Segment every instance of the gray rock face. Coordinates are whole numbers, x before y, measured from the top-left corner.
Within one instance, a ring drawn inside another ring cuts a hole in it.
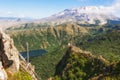
[[[9,71],[13,73],[17,72],[19,69],[19,63],[20,65],[19,57],[19,53],[15,47],[12,39],[7,35],[3,32],[2,31],[1,29],[0,31],[0,59],[4,68],[6,69],[7,67],[8,71]]]
[[[21,68],[25,71],[29,73],[28,74],[32,77],[32,80],[37,80],[36,75],[37,75],[34,70],[34,66],[27,62],[25,60],[20,54],[14,45],[14,44],[13,40],[0,29],[0,80],[7,80],[7,76],[9,77],[8,73],[9,74],[10,74],[14,75],[16,72],[20,71],[19,68]]]

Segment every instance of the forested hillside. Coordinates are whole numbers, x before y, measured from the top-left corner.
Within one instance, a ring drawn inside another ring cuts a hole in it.
[[[76,24],[61,24],[63,25],[59,25],[54,27],[45,27],[41,25],[43,27],[39,27],[39,25],[35,26],[34,27],[34,28],[30,26],[26,28],[25,26],[23,29],[23,27],[11,30],[11,29],[8,30],[8,34],[14,39],[14,42],[19,51],[25,51],[25,45],[27,41],[29,45],[29,49],[32,50],[42,49],[51,50],[51,48],[56,48],[56,47],[64,44],[65,45],[72,40],[74,36],[79,36],[80,38],[83,34],[84,35],[88,34],[88,32],[87,28],[82,27]]]
[[[120,60],[119,56],[120,58],[120,30],[112,30],[114,31],[107,32],[103,34],[98,35],[94,37],[92,37],[80,42],[79,45],[82,49],[89,51],[90,51],[96,55],[101,55],[105,57],[107,59],[112,61],[116,61]]]
[[[74,46],[70,46],[66,52],[66,53],[62,59],[61,60],[56,67],[56,70],[55,77],[52,78],[52,80],[119,80],[120,78],[120,69],[119,71],[120,65],[120,61],[115,62],[113,63],[112,61],[112,63],[108,61],[101,56],[98,56],[98,57],[89,52],[84,51]]]
[[[69,43],[73,45],[77,46],[84,50],[92,52],[94,55],[99,56],[101,55],[102,56],[107,60],[110,62],[115,62],[119,60],[120,60],[119,58],[120,54],[119,55],[120,49],[119,43],[120,41],[120,37],[119,33],[120,33],[119,29],[119,25],[113,25],[95,26],[85,26],[81,26],[78,24],[74,24],[66,23],[68,24],[64,24],[56,26],[48,26],[47,24],[46,28],[44,25],[38,26],[39,25],[33,26],[27,25],[27,27],[23,27],[15,29],[10,29],[8,30],[8,34],[14,39],[15,45],[19,50],[20,51],[25,51],[26,49],[26,42],[28,42],[29,46],[29,50],[32,50],[45,49],[48,53],[41,56],[31,58],[30,60],[35,66],[36,71],[40,77],[44,80],[52,76],[54,76],[55,72],[55,67],[61,59],[65,54],[66,49],[67,50],[66,46]]]

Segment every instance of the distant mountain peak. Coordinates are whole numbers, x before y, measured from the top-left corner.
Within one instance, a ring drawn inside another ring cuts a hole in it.
[[[102,25],[107,23],[107,20],[120,20],[119,18],[115,16],[110,13],[106,13],[103,6],[95,7],[97,6],[85,6],[83,7],[74,8],[70,9],[66,9],[58,13],[46,18],[42,19],[41,21],[45,22],[49,22],[55,24],[55,23],[58,24],[69,22],[76,22],[82,24],[96,24],[96,21],[100,23],[97,23],[97,24]]]
[[[104,11],[104,7],[102,6],[97,7],[95,6],[86,6],[82,7],[74,8],[69,9],[65,9],[65,10],[54,15],[52,16],[58,16],[66,14],[75,14],[79,15],[84,13],[85,14],[98,14],[107,15],[109,14],[102,11]],[[110,12],[109,15],[112,15]]]
[[[33,21],[35,19],[30,18],[26,18],[14,17],[0,17],[0,26],[3,30],[4,29],[14,26],[17,26],[25,23],[29,23]]]

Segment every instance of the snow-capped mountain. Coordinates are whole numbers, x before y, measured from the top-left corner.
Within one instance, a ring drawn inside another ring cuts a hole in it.
[[[91,24],[97,24],[95,23],[99,24],[103,25],[101,24],[106,24],[108,20],[111,20],[120,21],[120,18],[119,18],[115,16],[110,13],[106,13],[104,9],[104,7],[100,6],[101,7],[92,6],[88,6],[86,7],[82,7],[70,9],[66,9],[63,11],[58,13],[46,18],[41,19],[40,21],[45,22],[49,22],[55,24],[53,23],[59,24],[67,22],[76,22],[82,24],[88,24],[86,23]]]
[[[66,9],[63,11],[53,15],[52,16],[37,20],[36,19],[26,18],[9,17],[0,17],[0,27],[4,29],[5,29],[12,26],[17,26],[27,23],[38,23],[36,24],[43,23],[49,23],[55,25],[57,25],[68,22],[73,22],[81,24],[95,24],[99,25],[97,24],[101,25],[106,24],[108,22],[113,24],[120,23],[120,18],[117,17],[113,15],[109,12],[106,13],[105,9],[103,8],[105,7],[99,6],[101,7],[91,6],[86,6],[88,7],[83,7],[68,9]]]

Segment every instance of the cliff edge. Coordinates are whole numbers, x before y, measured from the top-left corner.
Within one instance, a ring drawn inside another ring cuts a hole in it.
[[[28,64],[25,60],[20,54],[14,45],[14,43],[12,39],[0,29],[0,80],[18,80],[20,79],[16,79],[14,78],[18,75],[15,74],[19,74],[20,77],[20,74],[29,76],[29,79],[24,79],[27,80],[37,80],[35,71],[34,70],[34,66],[32,66],[29,62]],[[23,74],[24,73],[26,74]],[[11,77],[13,78],[10,78]]]

